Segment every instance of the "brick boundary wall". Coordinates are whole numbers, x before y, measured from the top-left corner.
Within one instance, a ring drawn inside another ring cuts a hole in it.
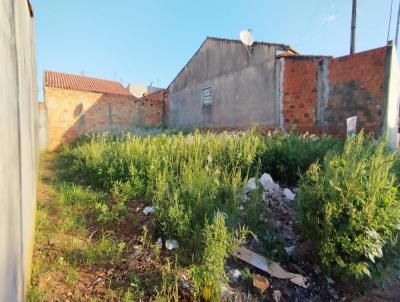
[[[283,109],[283,125],[285,129],[290,129],[295,128],[301,132],[306,131],[314,131],[316,120],[317,92],[317,71],[320,58],[300,57],[287,57],[285,60],[285,64],[283,82]]]
[[[47,120],[48,142],[47,149],[51,151],[58,149],[60,145],[71,142],[79,135],[86,132],[97,132],[108,131],[112,132],[126,130],[138,126],[144,126],[157,127],[162,124],[163,112],[163,100],[149,100],[145,101],[131,96],[78,91],[56,88],[44,87],[44,96],[47,109]]]
[[[383,118],[382,111],[384,104],[384,98],[385,68],[388,49],[384,47],[347,56],[329,59],[329,100],[325,110],[325,126],[324,130],[330,134],[337,134],[341,136],[345,136],[346,126],[346,118],[352,116],[357,116],[357,130],[365,129],[364,131],[374,133],[377,137],[380,133],[383,125]]]
[[[337,58],[321,56],[293,56],[284,58],[284,68],[282,100],[283,130],[289,130],[293,128],[301,132],[324,133],[346,137],[346,118],[357,115],[357,132],[364,128],[365,132],[372,133],[377,136],[381,134],[384,119],[385,94],[389,46]]]
[[[140,98],[140,99],[145,107],[149,102],[154,104],[146,107],[151,107],[145,112],[148,112],[148,116],[150,124],[159,124],[168,122],[169,114],[169,109],[168,92],[166,89],[162,89],[155,92],[146,95]],[[161,121],[157,119],[159,119],[160,109],[161,111]],[[156,116],[153,114],[156,113]],[[156,121],[153,119],[156,118]],[[153,111],[156,110],[156,112]]]

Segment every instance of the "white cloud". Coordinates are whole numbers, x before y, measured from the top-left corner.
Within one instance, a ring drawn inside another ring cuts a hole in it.
[[[328,16],[327,16],[322,19],[322,23],[324,24],[330,22],[332,22],[336,20],[336,15],[332,14]]]

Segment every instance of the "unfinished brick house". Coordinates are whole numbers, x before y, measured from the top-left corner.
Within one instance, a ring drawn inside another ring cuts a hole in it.
[[[163,116],[163,103],[159,101],[150,100],[146,102],[135,97],[124,87],[120,83],[113,81],[50,71],[46,71],[44,77],[44,95],[45,109],[47,113],[47,150],[56,150],[61,144],[70,142],[80,134],[86,132],[115,131],[119,131],[131,128],[139,125],[158,126],[161,124]]]
[[[393,145],[397,145],[398,100],[400,84],[396,48],[391,45],[347,56],[336,58],[325,56],[302,56],[287,45],[262,42],[255,42],[248,51],[241,41],[216,38],[207,38],[198,50],[168,87],[170,110],[170,122],[173,126],[187,128],[237,129],[247,127],[254,123],[270,129],[288,130],[294,128],[302,132],[322,132],[342,136],[346,136],[346,118],[357,115],[357,130],[363,129],[376,135],[387,132]]]

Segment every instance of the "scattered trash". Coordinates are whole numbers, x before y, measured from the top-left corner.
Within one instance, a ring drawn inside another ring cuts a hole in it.
[[[268,173],[264,173],[259,179],[259,180],[263,187],[265,191],[270,190],[278,190],[280,189],[279,185],[274,182],[272,178]]]
[[[295,195],[290,189],[286,188],[283,191],[283,193],[288,200],[293,201],[295,199]]]
[[[244,193],[246,193],[256,190],[257,186],[255,178],[250,178],[247,183],[244,189]]]
[[[291,273],[286,271],[281,267],[279,263],[274,262],[242,246],[238,246],[232,254],[239,259],[261,270],[270,274],[271,276],[282,279],[287,279],[293,283],[307,289],[307,279],[303,276],[299,274]]]
[[[174,240],[166,240],[165,245],[166,249],[168,250],[172,250],[178,248],[178,244],[176,240],[172,239]]]
[[[228,276],[231,282],[233,283],[237,283],[239,279],[239,278],[241,275],[241,271],[237,269],[232,269],[228,272]]]
[[[254,274],[253,277],[253,287],[255,288],[262,294],[269,288],[270,284],[268,279],[258,274]]]
[[[332,279],[328,277],[326,277],[326,279],[329,285],[334,285],[335,283],[336,282]]]
[[[151,206],[147,206],[143,209],[143,213],[147,215],[151,214],[155,212],[155,208]]]
[[[283,195],[282,191],[278,188],[279,189],[274,189],[270,195],[271,198],[275,201],[279,201],[281,200]]]
[[[286,247],[284,248],[287,254],[290,255],[293,253],[296,247],[294,246],[288,246],[290,247]]]
[[[161,237],[157,239],[156,243],[161,249],[162,247],[162,241]]]
[[[235,295],[234,291],[228,286],[227,285],[223,285],[221,288],[221,294],[224,301],[224,298],[230,301],[233,299],[234,299]]]
[[[278,290],[274,290],[272,295],[275,302],[280,302],[282,298],[282,295],[280,291]]]
[[[189,283],[189,279],[185,274],[181,274],[179,277],[179,278],[181,282],[182,287],[187,290],[191,290],[190,284]]]
[[[269,287],[269,283],[268,279],[258,274],[254,274],[253,277],[253,287],[257,289],[260,293],[261,294],[263,294]]]
[[[244,210],[244,206],[242,205],[240,205],[239,208],[240,211],[243,211]]]

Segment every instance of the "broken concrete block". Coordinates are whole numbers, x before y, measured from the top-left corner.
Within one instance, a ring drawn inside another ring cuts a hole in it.
[[[155,212],[155,208],[151,206],[147,206],[143,209],[143,213],[147,215],[151,214]]]
[[[255,178],[250,178],[247,183],[244,189],[244,193],[246,193],[256,190],[257,186]]]
[[[269,288],[270,284],[268,279],[258,274],[254,274],[253,277],[253,287],[257,289],[261,294],[263,293]]]
[[[239,278],[241,275],[241,271],[237,269],[231,269],[228,273],[229,280],[233,283],[237,283],[239,279]]]
[[[274,290],[272,295],[275,302],[280,302],[282,299],[282,295],[280,291],[278,290]]]
[[[263,187],[265,191],[270,190],[279,190],[279,185],[274,182],[272,178],[268,173],[264,173],[259,179],[259,180]]]
[[[165,245],[166,249],[168,250],[172,250],[177,248],[178,246],[178,245],[177,241],[173,239],[174,240],[166,240]]]
[[[293,201],[295,199],[295,195],[290,189],[286,188],[283,190],[283,194],[284,194],[286,199]]]

